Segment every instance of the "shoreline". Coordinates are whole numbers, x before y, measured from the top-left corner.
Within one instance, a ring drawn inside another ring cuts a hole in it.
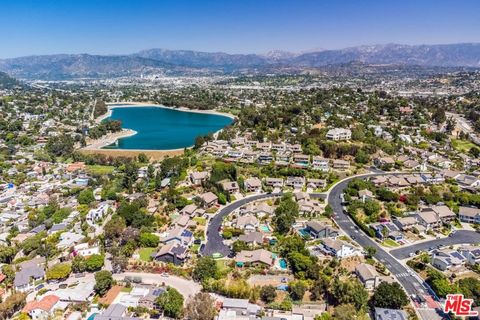
[[[120,139],[129,137],[138,133],[131,129],[124,128],[120,133],[116,133],[112,135],[108,135],[90,143],[86,146],[80,149],[88,152],[97,151],[100,153],[104,153],[108,152],[109,154],[118,153],[134,153],[138,154],[141,153],[170,154],[172,153],[177,154],[182,153],[186,149],[190,149],[195,145],[191,145],[183,148],[171,149],[122,149],[118,148],[112,149],[105,149],[106,146],[116,143]],[[106,103],[108,111],[95,119],[95,123],[99,123],[104,120],[111,117],[114,109],[120,108],[145,107],[153,107],[173,110],[181,112],[186,112],[208,114],[222,116],[229,118],[233,120],[237,117],[233,115],[213,110],[190,109],[183,107],[172,107],[146,102],[118,102],[114,103]],[[223,128],[212,134],[216,135],[223,130]]]
[[[149,102],[116,102],[114,103],[106,103],[108,109],[107,113],[94,120],[97,121],[101,121],[111,116],[113,109],[121,108],[140,107],[154,107],[166,109],[183,112],[207,114],[222,116],[229,118],[233,120],[237,117],[231,114],[213,110],[190,109],[185,107],[171,107],[153,103]]]

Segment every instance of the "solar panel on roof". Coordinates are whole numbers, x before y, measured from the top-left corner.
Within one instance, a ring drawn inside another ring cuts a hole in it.
[[[465,260],[465,258],[459,253],[455,251],[451,253],[452,256],[460,260]]]

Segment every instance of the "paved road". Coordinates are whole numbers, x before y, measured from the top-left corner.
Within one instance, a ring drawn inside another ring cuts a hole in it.
[[[410,253],[414,253],[418,251],[428,251],[432,248],[435,248],[459,244],[475,244],[480,243],[480,234],[474,231],[466,230],[457,230],[454,235],[446,238],[438,239],[433,240],[419,243],[408,246],[404,246],[396,249],[390,250],[390,254],[392,254],[395,258],[400,259],[405,259],[409,257]]]
[[[159,285],[164,284],[168,286],[172,287],[179,291],[184,297],[186,301],[189,296],[192,296],[201,291],[201,284],[197,283],[192,280],[188,280],[183,278],[172,275],[166,277],[160,274],[145,273],[131,272],[125,272],[112,275],[115,280],[123,280],[126,276],[133,277],[142,277],[142,283]]]
[[[346,213],[343,210],[340,196],[351,180],[359,177],[354,176],[340,182],[331,189],[328,198],[328,202],[332,207],[335,213],[334,219],[339,226],[348,236],[353,237],[358,244],[363,247],[374,247],[376,250],[375,258],[384,264],[387,269],[396,277],[409,295],[414,294],[418,296],[430,296],[429,289],[421,278],[406,267],[395,258],[383,249],[380,245],[359,229]],[[420,311],[422,319],[442,319],[442,317],[437,315],[431,309]],[[393,173],[374,173],[367,175],[363,175],[362,178],[369,177]],[[404,173],[395,173],[395,175],[401,175]]]
[[[255,195],[241,199],[230,204],[220,210],[209,222],[207,229],[207,240],[204,248],[201,254],[207,256],[211,255],[215,253],[219,253],[225,256],[230,253],[230,248],[223,243],[223,238],[220,233],[219,230],[222,224],[223,218],[231,213],[235,210],[249,203],[261,200],[283,196],[281,192],[278,193],[272,193]]]

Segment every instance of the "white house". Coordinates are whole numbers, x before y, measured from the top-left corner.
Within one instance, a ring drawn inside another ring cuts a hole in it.
[[[332,255],[337,257],[339,258],[343,258],[351,256],[355,254],[355,250],[353,247],[341,240],[332,239],[328,238],[324,238],[326,239],[323,239],[323,246],[324,250]]]
[[[351,138],[351,130],[342,128],[335,128],[330,130],[329,130],[326,135],[326,138],[332,140],[336,141],[345,140],[350,140]]]
[[[86,221],[90,226],[94,226],[96,222],[97,221],[103,219],[107,214],[108,210],[110,206],[107,202],[102,202],[97,208],[91,209],[89,211],[86,217]]]

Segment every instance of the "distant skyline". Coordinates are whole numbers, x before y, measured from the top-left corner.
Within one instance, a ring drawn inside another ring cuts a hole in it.
[[[0,58],[62,53],[119,54],[128,54],[151,48],[180,49],[212,52],[243,53],[265,53],[271,50],[299,52],[315,49],[338,49],[352,46],[394,43],[414,45],[421,44],[447,44],[451,43],[480,42],[480,0],[453,1],[441,0],[410,0],[394,1],[350,0],[337,1],[293,0],[185,1],[108,0],[56,1],[49,0],[35,1],[2,0],[0,4],[2,15],[0,22]]]

